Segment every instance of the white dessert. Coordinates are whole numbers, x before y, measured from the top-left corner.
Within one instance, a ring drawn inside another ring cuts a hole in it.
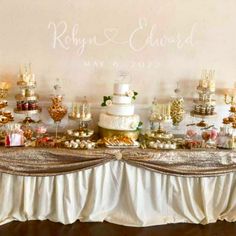
[[[127,96],[120,96],[114,95],[112,98],[112,103],[115,104],[131,104],[132,100],[132,98]]]
[[[120,104],[112,104],[112,106],[108,107],[107,112],[108,114],[118,116],[132,116],[134,113],[134,105],[130,104],[126,105]]]
[[[128,94],[130,90],[129,84],[125,83],[115,83],[114,86],[114,95],[112,98],[112,103],[109,107],[108,105],[106,112],[102,112],[100,115],[99,121],[98,125],[103,128],[117,130],[136,130],[139,124],[140,120],[139,116],[134,114],[134,105],[130,103],[132,103],[132,97],[129,97]]]
[[[223,136],[225,135],[220,135],[217,140],[217,147],[220,148],[231,149],[235,148],[234,138],[233,137],[228,135],[227,137],[227,135]]]
[[[232,128],[226,127],[221,127],[220,130],[220,132],[217,138],[217,147],[222,148],[228,149],[232,149],[236,147],[235,141],[235,137],[234,137],[232,132]]]
[[[117,130],[136,130],[139,123],[140,119],[138,115],[126,116],[113,116],[106,113],[101,113],[98,125],[101,127],[108,129]]]
[[[128,92],[130,90],[129,85],[130,84],[122,83],[115,83],[114,86],[114,95],[121,95],[125,96]]]

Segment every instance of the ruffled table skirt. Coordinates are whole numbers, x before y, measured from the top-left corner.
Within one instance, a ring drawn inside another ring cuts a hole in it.
[[[52,176],[22,176],[5,173],[0,173],[0,225],[15,220],[19,221],[34,220],[49,220],[66,224],[71,224],[77,220],[89,222],[90,221],[106,221],[122,225],[133,226],[147,226],[182,222],[206,224],[219,220],[236,221],[236,172],[231,172],[209,177],[191,177],[173,175],[161,173],[134,166],[122,161],[116,160],[110,160],[110,161],[91,168],[64,174]]]

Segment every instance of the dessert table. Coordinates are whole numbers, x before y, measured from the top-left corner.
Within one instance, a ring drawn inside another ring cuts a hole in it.
[[[32,220],[49,220],[69,224],[77,220],[84,221],[106,221],[118,224],[132,226],[147,226],[182,222],[206,224],[219,220],[236,221],[236,152],[225,150],[184,150],[162,151],[147,149],[109,149],[103,148],[91,150],[78,150],[39,148],[0,148],[0,225],[15,220],[21,221]]]

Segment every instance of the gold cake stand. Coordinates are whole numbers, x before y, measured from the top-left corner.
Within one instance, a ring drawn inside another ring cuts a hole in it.
[[[140,132],[139,130],[116,130],[108,129],[98,126],[99,130],[100,139],[101,138],[107,137],[108,138],[116,136],[125,136],[130,138],[134,140],[137,140],[139,136]]]

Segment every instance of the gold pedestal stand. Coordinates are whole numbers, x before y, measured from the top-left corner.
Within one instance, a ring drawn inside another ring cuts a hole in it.
[[[116,130],[108,129],[98,126],[99,130],[100,139],[101,138],[111,138],[115,136],[118,137],[118,136],[127,137],[133,140],[138,140],[140,132],[139,130]]]
[[[171,113],[170,115],[171,103],[169,102],[161,103],[157,101],[157,98],[154,98],[152,105],[151,114],[149,119],[151,126],[151,131],[146,134],[147,137],[157,140],[167,140],[172,138],[173,136],[174,135],[168,132],[162,127],[162,123],[169,122],[171,121]],[[156,125],[154,124],[158,124],[158,126],[156,129]]]
[[[78,128],[73,130],[68,130],[67,133],[70,136],[75,138],[88,139],[92,138],[94,134],[94,131],[90,129],[89,130],[89,125],[92,120],[92,116],[91,112],[90,105],[86,97],[86,95],[81,102],[82,103],[73,103],[72,108],[72,110],[68,117],[71,120],[78,122]]]
[[[92,120],[91,116],[88,118],[77,117],[76,115],[70,114],[69,114],[68,118],[71,120],[78,122],[78,128],[73,130],[69,130],[68,129],[67,134],[72,137],[85,139],[89,139],[94,135],[94,131],[88,128],[89,126],[89,124]]]

